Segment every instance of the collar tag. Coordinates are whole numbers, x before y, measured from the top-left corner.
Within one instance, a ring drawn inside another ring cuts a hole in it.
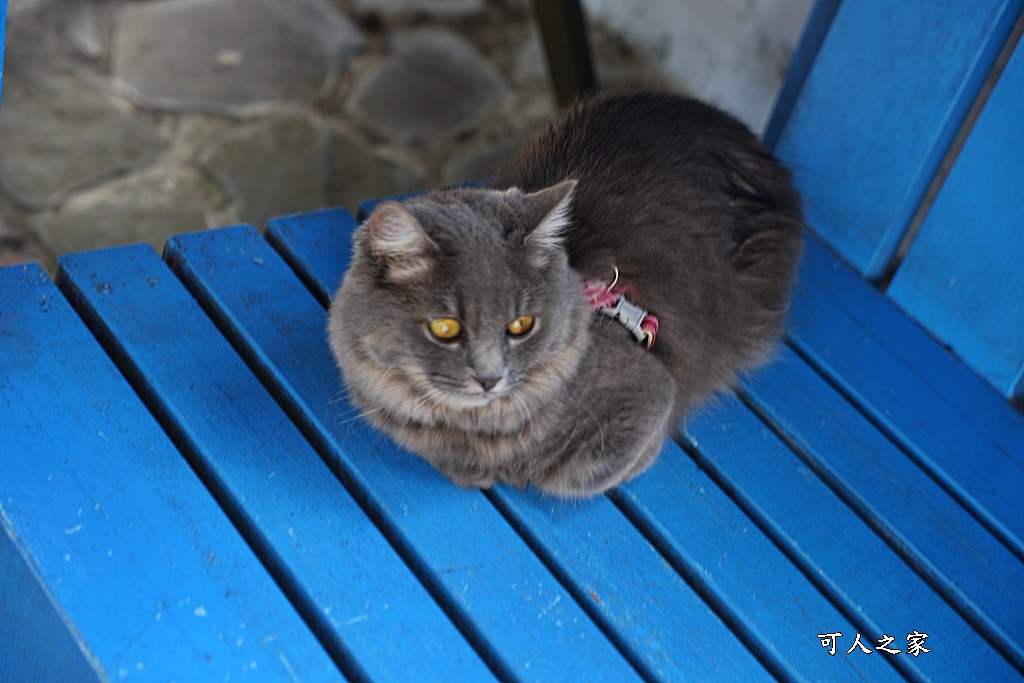
[[[632,294],[633,290],[631,285],[618,285],[618,268],[615,266],[615,278],[610,284],[599,280],[588,280],[583,283],[583,292],[591,309],[622,324],[634,337],[648,349],[652,349],[658,327],[658,320],[645,309],[627,300],[627,294]]]

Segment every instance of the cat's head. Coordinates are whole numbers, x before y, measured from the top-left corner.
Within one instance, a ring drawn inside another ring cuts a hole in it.
[[[567,181],[534,193],[511,190],[459,190],[433,193],[401,203],[383,202],[356,232],[352,265],[331,308],[330,335],[332,348],[351,392],[368,414],[379,408],[427,424],[448,420],[455,413],[472,413],[479,419],[509,420],[514,414],[528,420],[529,412],[545,402],[576,369],[581,347],[586,344],[585,306],[562,244],[565,231],[571,228],[571,205],[575,181]]]

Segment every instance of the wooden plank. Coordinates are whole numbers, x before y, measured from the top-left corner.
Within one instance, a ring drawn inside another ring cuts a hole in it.
[[[890,680],[900,678],[883,658],[831,656],[819,646],[817,635],[850,622],[841,614],[735,503],[674,443],[670,443],[646,475],[621,486],[611,495],[669,559],[757,653],[780,680],[814,681],[829,680]]]
[[[726,679],[774,680],[724,623],[607,497],[601,496],[589,501],[563,502],[498,486],[489,495],[571,592],[649,680],[665,681]]]
[[[347,270],[351,254],[350,241],[357,222],[345,208],[334,208],[268,220],[265,236],[268,241],[295,272],[306,286],[317,298],[326,307],[340,286],[342,277]]]
[[[991,443],[1009,456],[1019,459],[1024,450],[1024,421],[1021,414],[989,385],[941,345],[886,297],[863,280],[816,238],[808,235],[801,264],[791,324],[802,354],[815,350],[823,360],[821,368],[837,368],[831,378],[853,397],[863,392],[862,409],[884,413],[891,408],[878,398],[887,392],[900,392],[902,387],[867,368],[863,372],[867,381],[880,383],[877,392],[853,385],[857,355],[873,353],[877,346],[883,353],[894,357],[914,374],[916,381],[908,386],[922,383],[943,399],[961,418],[973,425]],[[829,325],[804,325],[808,316],[800,314],[801,302],[809,293],[826,298],[830,306],[872,333],[854,352],[846,348],[840,354],[831,350],[840,340],[829,334]],[[799,340],[811,332],[815,333],[807,345]]]
[[[794,104],[802,89],[842,0],[816,0],[813,5],[793,54],[781,87],[774,103],[771,116],[762,137],[764,144],[773,150],[776,146],[783,128],[791,113]]]
[[[852,620],[838,624],[819,624],[823,632],[844,631],[843,650],[853,646],[854,629],[862,634],[864,644],[873,651],[884,634],[897,638],[892,647],[906,652],[906,635],[915,630],[929,634],[930,654],[926,657],[880,655],[915,680],[954,679],[1008,680],[1017,676],[1013,668],[871,529],[822,482],[815,474],[736,398],[730,396],[686,425],[686,436],[698,458],[698,464],[726,489],[803,571]],[[862,656],[856,650],[849,656]]]
[[[413,669],[421,680],[490,679],[488,670],[385,539],[160,258],[147,244],[61,257],[59,284],[190,460],[335,659],[351,677],[379,681],[407,681]]]
[[[795,173],[797,185],[806,198],[806,214],[810,226],[866,276],[875,280],[885,273],[907,228],[1024,4],[1023,0],[1004,0],[982,3],[966,0],[953,2],[866,0],[841,4],[774,151]]]
[[[46,589],[45,582],[34,570],[32,557],[23,553],[14,524],[9,522],[0,505],[0,521],[4,533],[0,534],[0,583],[3,587],[3,594],[0,598],[0,670],[5,680],[62,683],[68,681],[100,683],[103,668],[101,664],[92,662],[91,654],[68,623],[67,618]]]
[[[1024,398],[1024,206],[1020,196],[1024,176],[1024,45],[1017,46],[887,291],[889,296],[943,341],[1007,397]]]
[[[352,236],[359,224],[343,209],[336,209],[329,213],[317,212],[275,219],[268,223],[266,237],[286,262],[302,274],[303,281],[325,308],[330,304],[350,264],[352,252]]]
[[[649,680],[670,680],[741,677],[752,680],[766,673],[722,622],[673,569],[605,497],[585,502],[563,503],[498,486],[488,496],[513,523],[586,610]],[[356,224],[325,212],[281,219],[268,226],[268,237],[288,262],[312,271],[316,297],[325,304],[349,261],[350,232]]]
[[[953,403],[938,393],[922,374],[890,349],[893,342],[908,341],[916,356],[923,356],[928,347],[938,348],[932,339],[905,340],[890,324],[873,330],[841,308],[803,277],[815,261],[828,258],[815,252],[825,248],[809,243],[788,321],[789,333],[793,346],[805,358],[893,440],[1022,559],[1024,559],[1024,500],[1019,493],[1024,489],[1024,445],[1010,446],[994,442],[960,411],[963,407],[979,408],[960,392]],[[1018,433],[1024,438],[1024,416],[1011,409],[1007,419],[1016,418]],[[1010,408],[986,386],[980,388],[1002,408]]]
[[[643,489],[644,494],[619,502],[645,525],[672,529],[677,538],[686,538],[686,543],[666,553],[690,582],[707,567],[722,564],[724,577],[709,590],[718,610],[724,610],[733,629],[738,628],[776,675],[814,680],[834,676],[838,670],[880,681],[896,673],[882,662],[830,662],[814,649],[792,648],[794,637],[803,637],[808,613],[823,615],[823,621],[839,619],[839,614],[719,491],[716,497],[714,482],[701,480],[700,485],[686,485],[688,458],[670,443],[660,458],[675,465],[656,464],[654,471],[636,482],[664,482],[665,489]],[[663,584],[651,583],[651,571],[636,561],[647,551],[632,538],[633,534],[623,527],[623,520],[607,510],[602,500],[565,506],[533,499],[498,487],[493,496],[538,551],[572,583],[585,588],[602,579],[605,586],[593,592],[605,603],[616,592],[628,597],[619,614],[609,613],[611,628],[628,633],[630,620],[642,620],[635,612],[637,603],[649,610],[666,601]],[[307,252],[317,263],[316,293],[320,300],[329,300],[329,284],[338,280],[338,269],[347,267],[351,225],[312,216],[289,229],[287,218],[270,227],[276,244],[290,254],[289,261],[303,261]],[[802,609],[782,595],[778,602],[765,601],[779,576],[799,598]],[[714,630],[695,642],[705,653],[729,644]],[[585,534],[593,540],[607,539],[606,543],[592,543],[602,551],[597,554],[576,539]],[[753,532],[737,541],[732,529],[745,526]],[[757,558],[748,566],[723,561],[728,558]],[[645,594],[637,596],[631,583],[653,586]],[[777,568],[776,574],[764,579],[764,563]],[[659,643],[657,620],[649,626],[656,637],[648,642]],[[729,659],[723,655],[715,663],[723,666]],[[681,536],[676,525],[685,525],[686,534]],[[621,579],[619,564],[627,568]],[[610,574],[607,580],[595,568]],[[673,603],[668,609],[681,609]]]
[[[1024,564],[1017,558],[902,452],[871,425],[790,350],[783,350],[779,359],[742,384],[759,412],[783,434],[811,468],[978,631],[1020,670],[1024,670],[1024,647],[1020,635],[1024,629]]]
[[[422,460],[396,448],[382,435],[365,427],[340,392],[340,383],[324,338],[327,313],[254,229],[241,227],[172,238],[166,249],[171,265],[260,376],[337,471],[420,578],[424,581],[499,677],[520,680],[640,680],[636,672],[480,491],[456,488]]]
[[[53,284],[36,265],[0,269],[0,432],[4,433],[0,502],[7,548],[12,542],[44,593],[58,619],[102,681],[130,676],[142,680],[214,680],[251,675],[314,681],[342,680],[337,669],[211,496]],[[28,642],[32,628],[0,642],[3,661],[20,661],[22,650],[35,653],[29,660],[38,662],[50,641]],[[38,594],[22,602],[5,589],[5,614],[20,614],[19,624],[32,619],[23,610],[38,606]],[[45,671],[28,673],[24,681],[48,677]]]

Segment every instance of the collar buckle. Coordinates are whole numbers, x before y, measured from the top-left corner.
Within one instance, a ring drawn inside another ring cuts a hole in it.
[[[645,309],[629,301],[625,295],[633,291],[631,285],[617,285],[619,272],[615,266],[615,278],[611,284],[595,280],[590,280],[583,283],[583,292],[588,301],[591,309],[622,324],[634,337],[648,349],[652,348],[658,327],[658,320]]]

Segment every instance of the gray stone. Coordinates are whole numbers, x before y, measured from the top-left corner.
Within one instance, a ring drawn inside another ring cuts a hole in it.
[[[426,183],[423,169],[394,155],[376,151],[353,135],[344,132],[328,131],[300,116],[285,116],[244,126],[214,144],[200,159],[204,169],[224,190],[234,202],[240,219],[262,228],[269,218],[341,204],[354,211],[360,201],[369,198],[421,189]]]
[[[98,60],[104,57],[108,49],[113,9],[111,3],[103,0],[65,0],[65,8],[61,15],[62,33],[75,50],[88,59]]]
[[[168,168],[155,167],[138,174],[119,179],[76,195],[56,211],[40,214],[31,220],[32,226],[43,242],[58,254],[127,243],[146,242],[159,251],[168,237],[174,234],[204,229],[212,226],[206,217],[208,204],[213,192],[201,175],[193,169],[172,167]]]
[[[52,275],[57,260],[37,243],[29,241],[18,243],[0,243],[0,268],[13,265],[18,265],[30,262],[37,262]]]
[[[404,193],[426,188],[426,173],[421,167],[392,155],[377,153],[353,136],[341,133],[334,133],[331,138],[328,162],[329,173],[328,200],[330,204],[343,206],[355,213],[359,202],[366,199]]]
[[[317,126],[300,117],[288,116],[248,125],[234,131],[218,142],[200,159],[203,166],[235,202],[240,218],[262,229],[268,218],[326,207],[327,149],[327,134]]]
[[[541,41],[537,31],[531,31],[527,40],[520,49],[515,63],[515,79],[520,82],[528,82],[546,79],[548,75],[546,59]]]
[[[32,261],[39,262],[48,272],[53,273],[56,262],[55,255],[43,248],[39,242],[28,228],[25,216],[9,205],[0,200],[0,268],[11,265],[15,265]]]
[[[0,243],[14,241],[21,237],[21,231],[15,229],[7,223],[7,222],[1,213],[0,216]]]
[[[421,29],[397,34],[392,38],[392,54],[381,67],[358,84],[348,104],[349,113],[362,123],[383,135],[399,142],[452,133],[475,122],[506,93],[507,88],[497,71],[471,44],[452,32],[434,28]]]
[[[152,161],[165,146],[165,142],[150,126],[116,108],[108,98],[80,81],[68,76],[10,70],[4,83],[3,114],[0,118],[0,184],[5,194],[24,207],[41,208],[59,200],[68,191]]]
[[[12,22],[24,15],[36,11],[53,3],[53,0],[8,0],[7,9],[7,17],[8,21]]]
[[[452,161],[446,170],[445,184],[459,183],[468,181],[486,179],[494,175],[503,162],[509,158],[519,147],[521,143],[517,140],[508,140],[472,149]]]
[[[420,12],[437,17],[449,17],[462,16],[479,12],[483,10],[484,4],[483,0],[353,0],[354,7],[359,13],[377,12],[387,15],[407,14]]]
[[[123,7],[114,43],[112,63],[114,75],[132,95],[149,104],[173,109],[193,107],[219,112],[237,105],[288,100],[311,101],[332,86],[345,63],[365,42],[349,20],[319,0],[157,0]]]

